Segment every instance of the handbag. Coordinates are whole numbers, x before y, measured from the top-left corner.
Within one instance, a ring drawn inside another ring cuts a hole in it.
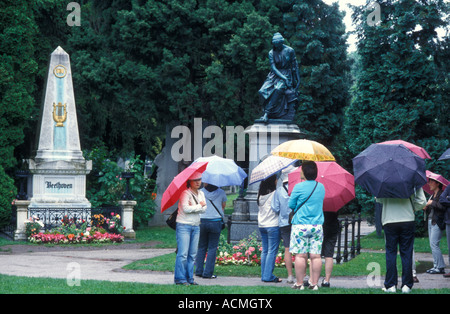
[[[295,211],[296,212],[292,211],[289,214],[289,224],[292,225],[292,220],[295,215],[300,208],[306,203],[314,192],[317,186],[318,182],[316,180],[316,184],[310,195],[308,197]]]
[[[166,221],[166,224],[171,228],[175,230],[176,230],[176,221],[178,213],[178,209],[176,209],[168,218]],[[194,195],[192,195],[197,205],[198,203],[198,202]]]
[[[176,220],[178,212],[178,209],[176,209],[168,218],[166,221],[166,224],[171,228],[175,230],[176,230]]]
[[[208,199],[213,206],[219,214],[221,217],[222,226],[221,224],[221,230],[225,229],[226,225],[224,221],[224,219],[222,215],[215,205],[212,201]]]

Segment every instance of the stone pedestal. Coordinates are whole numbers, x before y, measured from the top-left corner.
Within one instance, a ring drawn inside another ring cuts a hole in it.
[[[137,203],[136,201],[128,200],[122,200],[118,202],[120,203],[119,204],[122,208],[122,226],[125,227],[123,234],[126,240],[127,239],[134,239],[136,238],[136,234],[133,228],[133,217],[134,205],[135,207]]]
[[[301,132],[297,124],[274,121],[268,124],[256,121],[251,127],[246,129],[245,133],[249,134],[249,177],[254,168],[258,165],[262,158],[267,155],[275,148],[282,143],[291,140],[304,138],[305,134]],[[256,202],[259,186],[259,182],[248,186],[246,196],[235,200],[234,205],[234,211],[232,217],[232,224],[230,231],[230,241],[238,241],[248,236],[254,231],[258,229],[257,223],[258,211],[258,207]]]
[[[14,239],[15,241],[19,241],[23,240],[26,241],[27,239],[25,231],[25,222],[28,218],[28,207],[30,203],[30,201],[26,200],[16,200],[15,203],[17,210],[16,229],[14,233]]]

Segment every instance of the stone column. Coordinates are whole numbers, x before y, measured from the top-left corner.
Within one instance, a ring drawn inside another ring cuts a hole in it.
[[[136,238],[136,234],[134,230],[133,229],[133,215],[134,207],[137,203],[136,201],[130,200],[120,200],[119,203],[122,208],[122,225],[126,228],[123,232],[124,237],[127,239],[134,239]]]
[[[25,222],[28,218],[28,207],[30,203],[30,201],[26,200],[16,200],[15,203],[17,210],[16,229],[14,235],[14,240],[16,241],[25,240],[26,242],[27,238],[25,232]]]

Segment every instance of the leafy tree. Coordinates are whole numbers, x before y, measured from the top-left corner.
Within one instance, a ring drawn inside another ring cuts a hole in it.
[[[115,162],[111,160],[112,152],[108,152],[104,146],[100,146],[84,153],[86,160],[93,160],[93,171],[88,177],[86,195],[90,202],[93,208],[97,208],[110,205],[117,206],[118,202],[126,190],[126,181],[122,176],[123,169]],[[141,224],[145,225],[155,212],[155,205],[152,194],[154,187],[154,182],[150,179],[144,176],[144,170],[145,162],[138,156],[131,156],[129,160],[129,165],[126,170],[134,174],[134,178],[130,178],[130,192],[134,197],[137,203],[133,213],[133,223],[136,228]]]
[[[16,147],[24,142],[24,126],[29,118],[35,102],[32,95],[35,88],[34,81],[37,65],[33,57],[34,52],[33,39],[37,29],[33,19],[32,5],[29,1],[20,0],[16,1],[5,1],[0,7],[0,127],[0,226],[10,221],[11,205],[16,190],[13,179],[8,175],[17,163],[14,155]]]
[[[429,170],[448,176],[448,168],[444,168],[444,164],[436,160],[448,146],[449,123],[448,108],[448,66],[445,70],[442,58],[446,50],[437,38],[436,28],[446,24],[444,17],[450,7],[441,0],[427,1],[404,0],[400,1],[384,0],[377,2],[380,4],[381,20],[378,25],[370,26],[367,22],[367,17],[373,10],[363,6],[357,7],[353,17],[357,23],[358,47],[359,60],[361,67],[354,90],[354,96],[350,105],[346,110],[344,129],[348,151],[347,160],[350,160],[371,144],[387,140],[400,139],[414,143],[425,148],[433,158],[432,162],[427,161]],[[361,199],[368,196],[360,196]]]
[[[35,103],[32,94],[35,89],[34,80],[35,74],[37,70],[37,64],[33,57],[34,53],[33,39],[36,33],[37,29],[33,19],[33,15],[32,4],[27,1],[6,1],[0,8],[0,41],[2,44],[0,47],[0,164],[6,169],[10,168],[16,165],[16,160],[14,156],[14,149],[24,141],[23,127],[25,123],[30,117],[30,113]]]
[[[319,0],[299,1],[285,1],[292,3],[291,9],[284,13],[284,21],[286,36],[296,52],[300,68],[301,81],[300,88],[300,100],[297,112],[296,119],[301,128],[309,133],[308,138],[318,141],[326,145],[331,145],[335,136],[339,132],[343,122],[343,108],[347,106],[349,101],[349,78],[350,64],[347,59],[345,27],[343,23],[343,12],[339,11],[338,3],[328,5]]]

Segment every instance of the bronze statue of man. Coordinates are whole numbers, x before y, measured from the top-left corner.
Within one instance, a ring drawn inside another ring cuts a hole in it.
[[[259,91],[264,107],[264,115],[259,119],[266,123],[271,119],[294,120],[295,108],[297,101],[297,94],[300,83],[300,77],[294,49],[284,44],[284,37],[279,33],[275,33],[272,39],[273,48],[269,53],[269,59],[271,70]]]

